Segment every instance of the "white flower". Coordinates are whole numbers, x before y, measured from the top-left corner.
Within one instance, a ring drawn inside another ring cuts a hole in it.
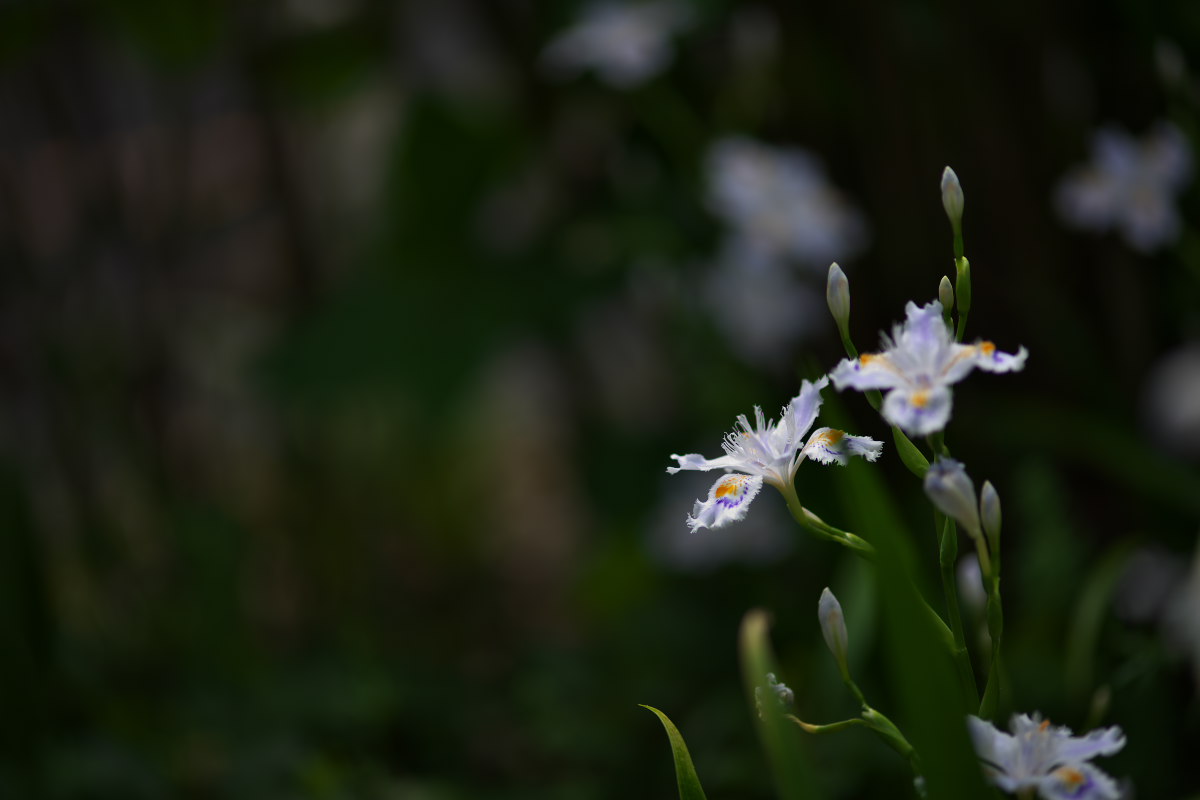
[[[1175,240],[1181,231],[1181,220],[1174,204],[1175,197],[1187,183],[1191,175],[1192,159],[1187,140],[1177,128],[1168,123],[1160,123],[1139,143],[1122,130],[1109,127],[1098,130],[1092,139],[1092,163],[1074,169],[1061,180],[1055,195],[1056,206],[1064,221],[1075,227],[1099,231],[1116,228],[1131,247],[1141,252],[1150,252]]]
[[[862,355],[856,359],[844,359],[829,375],[839,391],[847,387],[862,391],[874,389],[889,390],[881,410],[885,419],[912,435],[925,435],[943,429],[950,417],[952,401],[950,386],[962,380],[975,368],[997,373],[1021,370],[1028,355],[1023,346],[1015,355],[1001,352],[988,340],[971,345],[957,344],[943,318],[941,302],[933,301],[921,308],[910,301],[906,307],[906,323],[894,327],[892,337],[882,336],[884,352]]]
[[[557,73],[570,74],[591,69],[604,82],[616,88],[630,88],[642,83],[660,73],[667,67],[672,57],[671,38],[687,28],[691,20],[687,8],[676,2],[662,0],[658,2],[634,3],[603,2],[589,6],[575,25],[559,35],[545,48],[542,57],[545,67]]]
[[[837,258],[844,258],[861,250],[865,244],[866,226],[862,217],[827,180],[822,166],[815,157],[800,149],[771,147],[744,137],[724,138],[714,144],[708,155],[709,203],[711,210],[767,256],[776,259],[792,258],[822,269]]]
[[[711,460],[699,454],[672,455],[679,466],[666,468],[671,475],[686,470],[708,471],[718,469],[734,471],[715,481],[705,501],[697,501],[687,523],[693,531],[703,527],[714,528],[742,519],[765,481],[781,490],[792,485],[798,465],[808,458],[823,464],[845,465],[852,454],[875,462],[882,450],[882,443],[869,438],[853,436],[828,427],[815,430],[806,440],[805,436],[815,420],[821,403],[820,392],[829,382],[824,377],[814,384],[805,379],[799,394],[782,410],[779,422],[767,421],[760,407],[755,407],[755,422],[753,426],[744,414],[737,418],[738,428],[726,436],[722,444],[725,455]]]
[[[1009,793],[1035,788],[1043,800],[1117,800],[1121,794],[1112,778],[1088,762],[1099,755],[1113,755],[1125,745],[1125,737],[1119,727],[1098,729],[1076,738],[1067,727],[1050,725],[1048,720],[1021,714],[1013,716],[1010,722],[1011,735],[1000,731],[992,724],[974,716],[968,717],[968,726],[978,755],[984,763],[985,773],[994,785]]]
[[[802,282],[791,267],[768,258],[741,237],[733,236],[726,239],[714,267],[705,278],[703,299],[717,328],[721,331],[733,352],[744,361],[765,368],[780,368],[790,363],[791,345],[815,329],[821,307],[820,298],[816,290]]]

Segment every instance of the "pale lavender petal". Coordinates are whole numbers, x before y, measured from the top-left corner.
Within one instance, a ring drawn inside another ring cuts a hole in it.
[[[883,417],[890,423],[896,425],[909,434],[921,436],[942,430],[949,421],[952,403],[951,392],[948,388],[941,387],[931,390],[922,390],[914,391],[899,388],[887,393],[881,410]]]
[[[979,344],[974,364],[983,370],[995,373],[1001,373],[1019,371],[1023,368],[1028,355],[1027,349],[1021,346],[1015,354],[1011,354],[1000,351],[990,342],[984,341]]]
[[[667,467],[667,473],[674,474],[685,470],[706,471],[714,469],[729,469],[738,467],[742,460],[727,455],[713,459],[709,459],[699,454],[694,453],[682,455],[672,454],[671,456],[679,465],[675,467]]]
[[[1045,800],[1118,800],[1122,795],[1113,779],[1099,769],[1087,763],[1078,763],[1059,767],[1040,781],[1039,794]]]

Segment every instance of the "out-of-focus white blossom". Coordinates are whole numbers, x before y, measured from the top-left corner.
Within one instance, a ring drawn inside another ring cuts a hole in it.
[[[820,296],[815,288],[808,285],[789,266],[770,259],[739,237],[730,237],[723,246],[716,263],[704,280],[702,299],[714,323],[736,356],[755,366],[772,368],[791,363],[792,345],[814,330],[823,318]]]
[[[1158,445],[1174,454],[1195,458],[1200,457],[1200,342],[1194,342],[1178,348],[1160,359],[1152,368],[1144,384],[1142,405],[1145,424]]]
[[[673,56],[672,38],[690,26],[691,16],[685,5],[670,0],[636,3],[600,2],[587,7],[578,22],[557,36],[543,51],[542,62],[547,70],[562,76],[591,70],[604,82],[616,88],[624,89],[634,87],[659,74],[668,66]]]
[[[1182,132],[1172,124],[1158,123],[1140,142],[1119,128],[1105,127],[1095,132],[1092,143],[1092,161],[1069,172],[1060,182],[1055,195],[1057,209],[1064,221],[1077,228],[1098,231],[1116,229],[1131,247],[1145,254],[1176,241],[1183,225],[1175,206],[1176,195],[1186,186],[1191,176],[1192,162],[1191,148]]]
[[[935,301],[921,307],[909,301],[906,309],[906,322],[901,326],[895,326],[891,337],[883,336],[884,351],[876,354],[866,353],[855,359],[844,359],[829,375],[837,389],[851,388],[862,391],[874,389],[888,390],[881,411],[886,420],[913,435],[926,435],[943,429],[950,417],[952,400],[950,386],[962,380],[976,367],[991,372],[1008,372],[1022,369],[1028,353],[1023,346],[1016,354],[1001,353],[992,342],[981,341],[973,345],[957,344],[944,319],[941,302]]]
[[[1082,737],[1075,737],[1067,727],[1055,726],[1035,715],[1016,714],[1010,720],[1011,735],[1000,731],[992,724],[974,716],[968,717],[968,727],[978,755],[984,765],[984,772],[992,783],[1005,792],[1012,793],[1035,789],[1043,800],[1117,800],[1122,795],[1113,779],[1089,762],[1095,757],[1111,755],[1123,748],[1126,740],[1120,728],[1115,726],[1091,731]]]
[[[867,227],[862,216],[827,179],[824,169],[816,157],[801,149],[772,147],[745,137],[730,137],[718,141],[708,153],[709,207],[752,247],[771,259],[796,261],[823,269],[832,261],[846,258],[860,252],[866,243]]]

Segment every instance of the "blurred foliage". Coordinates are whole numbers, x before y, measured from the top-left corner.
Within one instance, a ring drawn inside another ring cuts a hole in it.
[[[812,149],[872,223],[871,249],[848,268],[856,342],[869,348],[910,299],[928,300],[951,265],[949,232],[935,192],[942,165],[953,163],[967,190],[965,228],[975,283],[970,329],[1033,354],[1020,378],[963,384],[950,437],[955,454],[1005,497],[1006,705],[1074,726],[1121,724],[1131,744],[1103,766],[1155,799],[1200,793],[1188,760],[1200,743],[1194,674],[1151,617],[1120,614],[1121,575],[1139,546],[1153,543],[1185,564],[1197,540],[1198,456],[1171,452],[1147,432],[1140,388],[1160,355],[1200,334],[1200,249],[1193,229],[1174,252],[1137,258],[1114,237],[1070,234],[1056,224],[1049,198],[1056,178],[1084,156],[1091,129],[1112,120],[1137,132],[1166,114],[1198,141],[1197,97],[1158,79],[1153,51],[1164,38],[1200,64],[1200,17],[1195,4],[699,3],[666,73],[625,92],[586,76],[555,82],[538,66],[541,49],[583,6],[483,0],[59,3],[0,7],[0,292],[1,526],[0,796],[28,798],[591,798],[668,796],[674,782],[661,731],[637,703],[660,707],[682,730],[710,797],[768,798],[774,789],[738,679],[737,631],[746,609],[771,609],[778,668],[805,719],[836,720],[855,713],[821,640],[814,612],[821,586],[834,586],[848,609],[855,676],[873,702],[924,741],[955,741],[953,711],[929,705],[941,673],[918,665],[903,636],[922,636],[897,583],[786,527],[788,546],[770,558],[688,567],[664,558],[656,544],[709,485],[697,476],[664,477],[668,452],[713,452],[737,413],[780,404],[841,356],[831,322],[769,367],[744,363],[714,324],[701,287],[721,235],[704,202],[706,148],[730,132]],[[917,484],[893,456],[886,428],[857,396],[844,397],[848,428],[889,442],[876,470],[803,469],[800,496],[819,514],[889,540],[935,603],[936,537]],[[823,797],[884,797],[912,784],[906,765],[871,735],[854,729],[836,737],[796,738]],[[974,780],[952,748],[932,768],[949,782]],[[1198,219],[1195,190],[1184,196],[1184,219]]]

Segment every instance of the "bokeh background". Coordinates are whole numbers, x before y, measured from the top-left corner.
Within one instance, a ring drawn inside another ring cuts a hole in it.
[[[1137,137],[1166,120],[1197,142],[1200,7],[1193,3],[695,2],[667,41],[664,63],[636,82],[561,65],[545,49],[586,12],[583,3],[518,0],[111,0],[0,5],[0,508],[0,696],[0,796],[18,798],[667,798],[675,791],[667,738],[641,702],[663,708],[683,730],[711,798],[772,796],[738,675],[735,634],[746,609],[770,608],[781,664],[801,717],[820,723],[854,715],[816,625],[817,596],[829,584],[846,606],[856,673],[875,706],[891,713],[871,571],[790,525],[779,496],[765,491],[744,524],[689,535],[683,519],[712,476],[664,474],[670,452],[714,453],[737,413],[777,408],[842,356],[823,298],[827,262],[789,261],[785,290],[755,290],[754,258],[726,258],[730,222],[714,210],[712,146],[732,137],[807,151],[861,223],[834,254],[851,278],[854,339],[868,349],[911,301],[927,302],[954,265],[937,183],[947,163],[962,177],[975,296],[968,334],[1032,352],[1024,373],[974,377],[960,386],[948,442],[979,482],[989,477],[1004,499],[1008,709],[1045,712],[1059,725],[1121,724],[1131,743],[1102,766],[1151,799],[1198,793],[1197,605],[1188,583],[1200,519],[1200,203],[1182,178],[1182,231],[1147,253],[1111,233],[1071,230],[1055,210],[1056,185],[1088,156],[1094,130],[1112,124]],[[855,731],[803,742],[830,797],[894,797],[910,792],[904,764],[870,735]],[[861,395],[825,392],[852,431],[889,441],[880,463],[933,581],[935,544],[928,505]],[[835,469],[806,464],[798,481],[804,502],[836,525],[853,503]]]

